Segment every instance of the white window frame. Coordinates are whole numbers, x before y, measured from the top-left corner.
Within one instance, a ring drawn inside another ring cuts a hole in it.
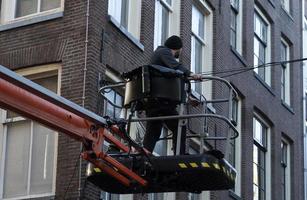
[[[266,127],[266,143],[265,162],[265,173],[267,174],[271,174],[271,169],[272,171],[271,164],[271,129],[269,125],[259,114],[255,113],[254,112],[253,123],[253,135],[255,132],[255,120],[259,121],[260,123]],[[265,199],[267,200],[271,199],[271,192],[272,194],[271,187],[271,176],[266,176],[265,174]],[[255,140],[253,137],[253,149]]]
[[[239,133],[238,137],[234,140],[235,144],[234,145],[235,150],[234,154],[235,158],[234,160],[235,166],[234,166],[237,172],[236,180],[235,185],[235,189],[234,187],[233,191],[237,196],[241,196],[241,162],[242,152],[241,133],[241,127],[242,113],[241,109],[242,105],[242,100],[239,98],[235,100],[237,103],[237,108],[236,112],[237,116],[236,115],[236,120],[232,119],[233,120],[236,122],[236,129],[237,129]],[[233,115],[232,118],[234,117]]]
[[[37,18],[38,17],[51,15],[57,13],[63,12],[64,10],[64,0],[61,0],[61,4],[59,8],[57,8],[45,11],[40,12],[39,10],[40,4],[40,0],[38,4],[38,8],[37,12],[32,14],[16,18],[15,19],[16,5],[16,0],[2,0],[1,12],[0,21],[0,26],[3,25],[30,20],[34,21],[33,20],[33,18]]]
[[[285,170],[285,194],[286,192],[285,200],[291,200],[291,145],[289,141],[286,138],[282,137],[281,142],[282,142],[287,145],[286,160],[286,166],[282,166],[282,171],[283,170]],[[281,158],[283,156],[282,152],[281,154]],[[280,164],[282,165],[282,163]]]
[[[271,29],[271,25],[267,18],[265,16],[257,6],[255,6],[254,12],[254,19],[256,14],[257,15],[267,24],[267,42],[265,50],[265,58],[264,63],[268,63],[271,62]],[[266,82],[268,86],[271,86],[271,67],[266,67],[264,68],[265,72],[265,80],[264,78],[265,84]],[[258,68],[255,68],[254,70],[258,75]],[[255,29],[254,32],[254,37],[256,37],[255,34]],[[255,22],[255,19],[254,20]],[[255,55],[255,52],[254,53]]]
[[[108,12],[109,16],[111,16],[113,21],[116,21],[117,25],[118,26],[128,31],[133,37],[139,41],[140,40],[141,22],[141,15],[142,1],[140,0],[126,0],[128,4],[128,12],[126,13],[127,21],[126,27],[122,24],[121,20],[122,16],[122,0],[109,0],[108,8]]]
[[[202,49],[201,72],[208,71],[212,71],[212,67],[213,63],[212,64],[213,52],[213,12],[209,5],[205,1],[197,0],[193,0],[194,4],[193,5],[198,11],[204,15],[204,37],[202,38],[198,36],[198,34],[193,32],[191,27],[191,71],[195,73],[195,68],[194,59],[195,55],[193,43],[193,40],[196,40],[202,44]],[[206,82],[196,83],[198,84],[202,84],[201,89],[201,93],[206,97],[204,98],[211,99],[212,97],[212,84],[211,80]]]
[[[290,64],[288,63],[281,64],[282,75],[281,79],[285,79],[281,81],[284,83],[284,86],[280,88],[282,89],[281,94],[281,98],[283,102],[290,106],[291,104],[291,89],[290,91],[291,85],[291,79]],[[282,37],[281,40],[281,45],[285,45],[284,46],[286,49],[286,56],[285,60],[290,60],[290,47],[288,43]]]
[[[243,16],[243,5],[242,5],[244,1],[240,0],[237,0],[239,5],[239,7],[235,10],[237,10],[236,19],[236,33],[235,37],[236,41],[236,46],[232,48],[234,48],[241,56],[242,54],[242,36],[243,38],[242,32]],[[231,7],[230,9],[235,9]]]
[[[27,198],[32,198],[45,197],[54,196],[56,187],[57,162],[58,148],[58,134],[55,130],[54,134],[55,134],[54,156],[53,177],[52,193],[49,193],[33,195],[29,195],[30,190],[29,181],[28,182],[27,189],[28,195],[24,196],[17,197],[11,198],[3,198],[4,181],[5,155],[6,143],[0,144],[0,155],[0,199],[5,199],[9,200],[10,199],[19,200]],[[57,94],[60,95],[61,87],[61,69],[60,65],[56,64],[48,64],[50,65],[37,66],[18,70],[15,72],[23,76],[32,76],[39,79],[43,75],[47,75],[48,78],[53,74],[58,76],[57,89]],[[26,121],[27,119],[20,117],[15,117],[11,119],[6,119],[7,111],[0,109],[0,142],[6,141],[7,135],[7,123],[22,121]],[[32,139],[33,131],[32,133],[33,125],[34,121],[28,120],[31,124],[31,131],[30,152],[32,152]],[[29,167],[28,176],[30,178],[31,171]],[[31,154],[30,157],[30,161],[29,166],[31,165]]]
[[[162,41],[162,8],[164,8],[168,10],[168,28],[166,36],[166,40],[169,36],[174,35],[180,35],[180,1],[176,0],[172,0],[170,5],[166,0],[155,0],[155,14],[154,35],[154,46],[153,44],[154,51],[158,46],[163,45],[164,41]]]

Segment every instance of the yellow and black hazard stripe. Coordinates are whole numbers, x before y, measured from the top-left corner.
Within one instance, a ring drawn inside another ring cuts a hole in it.
[[[230,180],[234,181],[236,177],[236,172],[227,167],[224,166],[219,163],[215,163],[203,162],[199,163],[195,162],[179,162],[178,165],[179,168],[184,169],[190,169],[195,168],[193,169],[199,168],[216,169],[214,170],[222,171]]]

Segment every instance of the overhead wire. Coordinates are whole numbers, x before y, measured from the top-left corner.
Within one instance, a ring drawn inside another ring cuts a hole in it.
[[[269,67],[276,66],[289,63],[299,62],[306,61],[307,59],[307,58],[300,58],[302,59],[297,59],[282,61],[278,61],[267,63],[262,64],[257,66],[252,66],[236,68],[229,69],[216,71],[201,72],[202,75],[214,75],[231,73],[220,77],[223,78],[228,77],[243,73],[259,68],[264,68]]]

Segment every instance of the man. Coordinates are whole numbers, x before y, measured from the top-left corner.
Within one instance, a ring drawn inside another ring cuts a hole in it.
[[[186,76],[191,76],[192,78],[200,80],[201,76],[197,74],[193,74],[192,72],[177,61],[176,58],[179,58],[180,54],[182,50],[182,41],[179,37],[174,35],[170,37],[165,41],[164,46],[159,46],[155,51],[151,59],[151,64],[158,65],[182,71]],[[168,129],[172,130],[173,136],[173,147],[176,151],[177,132],[178,124],[178,119],[172,119],[174,120],[152,121],[148,121],[146,125],[146,131],[143,142],[144,147],[149,151],[152,152],[158,140],[159,140],[163,123],[165,123]],[[169,102],[162,102],[157,107],[147,110],[146,111],[146,117],[168,116],[173,115],[178,115],[178,112],[176,110],[177,105],[173,103]],[[185,127],[183,127],[181,141],[180,154],[185,154]]]

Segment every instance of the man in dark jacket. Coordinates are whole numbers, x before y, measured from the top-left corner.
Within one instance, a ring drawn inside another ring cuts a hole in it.
[[[182,71],[186,76],[190,76],[195,79],[201,79],[201,76],[197,74],[194,74],[175,59],[179,58],[182,48],[182,43],[181,39],[177,36],[170,36],[165,42],[164,46],[160,46],[155,50],[153,55],[151,59],[151,64],[158,65]],[[163,124],[164,123],[166,124],[167,128],[171,130],[173,134],[173,147],[176,151],[177,132],[178,124],[178,119],[172,119],[174,120],[152,121],[148,121],[146,127],[146,132],[144,138],[143,144],[146,149],[152,152],[156,144],[160,137]],[[179,115],[176,109],[177,105],[169,102],[162,102],[159,106],[146,111],[146,117],[168,116],[173,115]],[[185,153],[185,127],[183,127],[182,132],[180,151],[180,155]]]

